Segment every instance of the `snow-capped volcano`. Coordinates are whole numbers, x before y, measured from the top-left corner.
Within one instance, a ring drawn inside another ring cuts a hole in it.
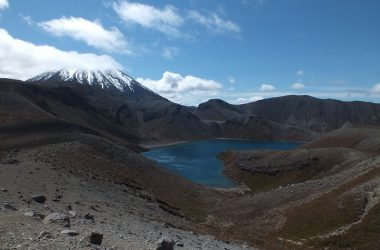
[[[121,71],[117,70],[94,71],[88,70],[66,69],[61,70],[48,72],[43,73],[32,78],[26,81],[33,82],[70,82],[101,87],[102,89],[113,90],[117,90],[121,92],[134,92],[139,89],[142,89],[146,91],[153,92],[139,83],[131,77]]]

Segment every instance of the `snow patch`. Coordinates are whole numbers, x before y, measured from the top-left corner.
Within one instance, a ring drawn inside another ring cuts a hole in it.
[[[115,88],[122,92],[128,89],[133,92],[135,91],[134,87],[138,85],[138,86],[147,90],[151,91],[134,80],[133,78],[119,70],[95,71],[85,70],[67,69],[63,69],[58,71],[50,72],[43,73],[39,75],[28,80],[28,81],[32,82],[39,81],[62,81],[77,82],[81,84],[96,85],[100,85],[104,89]]]

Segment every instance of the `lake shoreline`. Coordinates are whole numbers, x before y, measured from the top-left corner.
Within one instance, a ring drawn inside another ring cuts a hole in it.
[[[276,142],[249,140],[244,139],[219,138],[215,139],[197,141],[169,143],[169,144],[153,147],[149,151],[142,153],[143,156],[157,162],[161,166],[176,174],[180,175],[193,182],[208,188],[219,190],[240,191],[248,191],[244,184],[228,175],[226,171],[226,165],[220,157],[221,153],[231,149],[238,150],[256,150],[267,149],[271,150],[292,149],[302,145],[297,142]]]
[[[141,144],[139,145],[149,150],[152,149],[154,149],[162,147],[170,146],[186,143],[191,142],[193,141],[178,141],[174,142],[165,143],[149,144]]]
[[[158,148],[163,147],[172,146],[186,143],[199,142],[205,141],[220,140],[243,141],[252,141],[260,143],[260,142],[265,143],[273,142],[273,143],[277,142],[284,143],[305,143],[309,141],[286,140],[271,141],[269,140],[259,140],[243,138],[233,138],[217,137],[219,138],[214,138],[195,140],[183,141],[179,141],[164,143],[140,144],[140,146],[145,148],[149,150]]]

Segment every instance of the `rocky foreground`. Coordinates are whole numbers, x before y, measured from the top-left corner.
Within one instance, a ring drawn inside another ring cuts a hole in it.
[[[125,148],[95,136],[77,134],[74,138],[66,137],[66,141],[54,142],[41,135],[33,139],[42,145],[26,145],[23,136],[17,140],[17,136],[12,137],[17,149],[8,141],[9,149],[3,149],[0,154],[0,249],[251,249],[247,245],[215,240],[212,236],[197,234],[208,231],[203,226],[195,222],[201,220],[203,211],[198,206],[208,207],[202,204],[202,197],[207,194],[213,202],[219,198],[216,192],[205,190],[178,177],[162,171],[151,162]],[[198,212],[191,212],[192,208]]]
[[[226,174],[245,185],[245,189],[221,190],[207,189],[168,172],[127,148],[101,137],[80,133],[34,133],[32,145],[28,136],[3,133],[0,160],[0,249],[248,249],[252,246],[265,249],[290,249],[321,248],[338,249],[346,248],[365,249],[375,249],[380,241],[380,228],[377,222],[380,218],[380,127],[352,127],[334,131],[297,149],[288,151],[273,151],[261,150],[223,153],[221,157],[226,163]]]

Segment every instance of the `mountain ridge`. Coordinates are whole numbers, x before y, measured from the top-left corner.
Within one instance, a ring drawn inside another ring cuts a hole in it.
[[[284,96],[269,98],[249,103],[237,105],[229,104],[224,101],[222,106],[219,102],[212,100],[200,104],[193,113],[201,119],[204,119],[212,114],[214,119],[225,122],[232,119],[246,117],[253,115],[278,123],[288,126],[292,126],[317,132],[327,132],[341,127],[346,123],[350,123],[356,125],[380,125],[380,104],[368,102],[356,101],[347,102],[333,99],[320,99],[315,97],[304,95],[289,95]]]
[[[30,79],[26,80],[26,82],[34,82],[45,83],[60,82],[77,83],[81,84],[86,85],[96,86],[106,90],[118,91],[124,94],[137,91],[149,92],[151,94],[159,95],[141,84],[133,78],[125,73],[119,70],[94,70],[72,69],[67,68],[54,71],[50,71],[42,73]]]
[[[100,71],[62,70],[41,74],[22,83],[33,86],[39,86],[43,88],[34,91],[46,93],[39,100],[37,104],[44,110],[65,121],[86,127],[96,125],[98,129],[105,130],[114,135],[124,134],[123,138],[129,138],[133,135],[138,138],[132,140],[142,145],[153,145],[167,143],[217,138],[239,138],[271,141],[282,140],[308,141],[320,136],[320,133],[327,132],[341,127],[345,124],[364,125],[380,125],[380,104],[360,102],[346,102],[329,99],[325,100],[303,95],[298,97],[294,95],[270,98],[246,104],[234,105],[219,99],[212,99],[195,107],[187,107],[170,101],[148,89],[123,72],[119,71]],[[71,108],[68,114],[68,110],[60,105],[75,107],[75,111]],[[57,105],[57,99],[62,103]]]

